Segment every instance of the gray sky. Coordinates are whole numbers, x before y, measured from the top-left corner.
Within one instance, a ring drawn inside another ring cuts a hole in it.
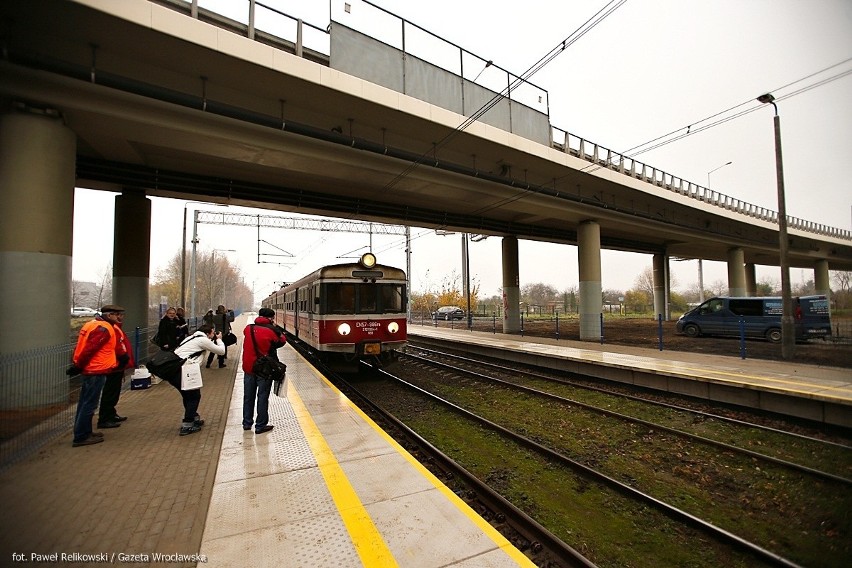
[[[764,92],[776,94],[782,126],[787,212],[792,216],[848,230],[852,224],[852,191],[846,169],[852,145],[852,2],[841,0],[629,0],[530,79],[549,92],[551,125],[630,156],[633,149],[667,134],[694,134],[635,156],[638,161],[751,203],[777,211],[772,112],[771,105],[731,118],[760,105],[753,100]],[[516,74],[520,75],[607,4],[606,0],[529,0],[522,2],[374,0],[376,4]],[[253,229],[198,226],[202,249],[237,249],[228,256],[241,267],[247,283],[254,283],[259,296],[271,290],[274,281],[292,280],[369,242],[367,236],[271,231],[261,237],[296,255],[292,266],[257,265],[257,235]],[[412,283],[415,291],[438,286],[452,272],[461,273],[460,235],[440,236],[422,229],[413,229]],[[577,285],[576,248],[520,241],[521,284],[545,282],[561,290]],[[153,199],[152,278],[180,248],[184,201]],[[603,253],[603,289],[629,289],[651,261],[649,256],[607,251]],[[471,244],[471,272],[487,296],[496,293],[501,284],[500,238]],[[75,232],[73,278],[94,281],[112,257],[111,242],[86,242]],[[265,0],[265,4],[324,28],[328,21],[329,5],[324,1]],[[75,226],[80,226],[84,215],[111,207],[114,194],[78,190]],[[373,248],[381,262],[405,267],[404,244],[394,237],[373,237]],[[697,282],[697,262],[671,262],[678,290]],[[352,14],[344,15],[341,2],[333,1],[335,15],[369,28],[365,5],[351,0]],[[705,262],[705,285],[727,277],[724,263]],[[226,16],[241,17],[235,9],[248,3],[199,0],[200,6],[228,9]],[[780,280],[778,267],[757,267],[758,279]],[[793,284],[812,278],[812,271],[792,270]]]

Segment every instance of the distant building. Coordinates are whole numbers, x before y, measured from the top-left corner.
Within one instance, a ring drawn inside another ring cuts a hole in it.
[[[110,303],[111,299],[111,290],[105,290],[102,291],[96,283],[92,282],[72,281],[72,307],[89,307],[95,309],[99,309],[102,305]]]

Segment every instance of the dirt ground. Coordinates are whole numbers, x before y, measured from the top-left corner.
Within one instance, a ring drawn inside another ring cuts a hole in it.
[[[621,345],[659,349],[659,337],[658,322],[651,319],[638,319],[605,319],[603,331],[604,344]],[[736,338],[701,337],[693,338],[676,333],[676,321],[662,322],[663,350],[709,353],[740,358],[741,354],[740,340]],[[846,343],[818,340],[795,344],[794,355],[796,360],[803,363],[852,369],[852,346],[846,337]],[[755,358],[781,361],[781,345],[758,339],[748,339],[745,343],[746,358]],[[556,321],[524,321],[524,336],[556,337]],[[575,319],[559,319],[559,339],[579,340],[579,322]],[[490,320],[479,320],[474,322],[474,329],[478,331],[493,331],[494,323]],[[465,327],[464,320],[452,322],[439,321],[438,326]],[[502,322],[497,321],[498,333]]]

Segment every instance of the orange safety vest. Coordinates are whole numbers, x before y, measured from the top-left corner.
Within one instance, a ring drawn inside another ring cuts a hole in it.
[[[89,333],[98,327],[104,327],[109,331],[110,338],[89,361],[83,369],[83,374],[105,374],[115,370],[118,365],[116,354],[116,342],[117,340],[115,331],[110,323],[97,320],[91,320],[82,326],[73,358],[76,362],[78,357],[83,350],[88,338]]]

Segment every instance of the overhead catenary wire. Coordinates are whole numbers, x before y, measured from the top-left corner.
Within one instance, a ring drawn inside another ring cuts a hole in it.
[[[393,188],[427,160],[430,154],[436,154],[438,150],[480,118],[495,106],[520,84],[524,83],[592,29],[598,25],[628,0],[612,0],[519,76],[514,79],[510,84],[481,107],[458,126],[411,163],[384,186],[382,192]]]
[[[626,157],[633,157],[693,135],[755,111],[762,108],[763,104],[756,104],[753,97],[748,100],[684,126],[640,144],[627,149],[621,153]],[[776,101],[782,101],[827,84],[852,74],[852,68],[800,88],[792,92],[776,96]],[[852,58],[848,58],[844,60],[809,74],[803,77],[768,91],[774,93],[783,91],[788,88],[850,62]],[[598,165],[589,165],[581,171],[595,171],[602,167]],[[750,107],[731,115],[729,113],[748,105]],[[721,116],[725,117],[708,124],[703,123]]]

